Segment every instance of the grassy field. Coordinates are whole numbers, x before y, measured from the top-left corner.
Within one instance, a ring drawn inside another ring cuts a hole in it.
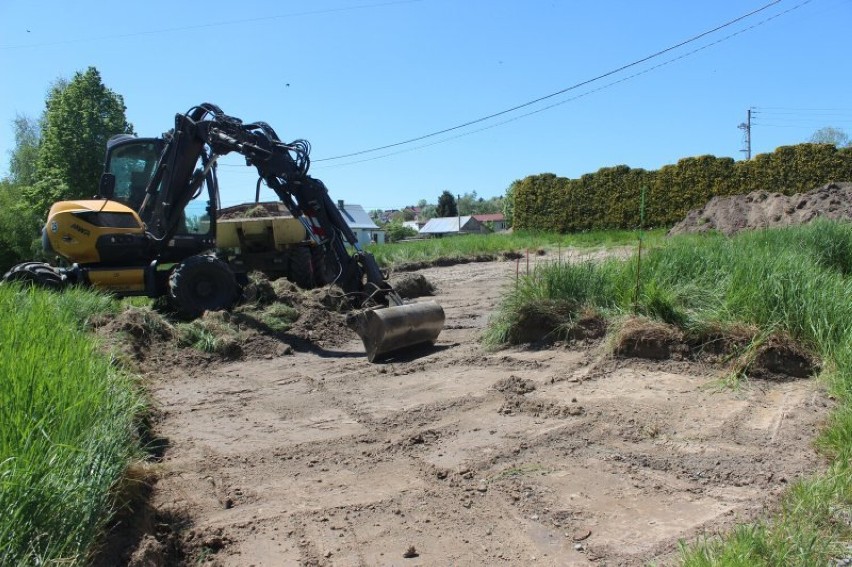
[[[547,233],[521,232],[509,234],[465,235],[369,246],[369,250],[381,266],[390,267],[406,263],[431,262],[440,259],[457,259],[474,258],[478,256],[498,256],[506,252],[525,253],[528,249],[531,253],[543,248],[572,247],[584,248],[607,247],[634,244],[638,241],[636,231],[598,231],[566,235]],[[651,243],[659,241],[665,235],[663,230],[646,231],[645,238]]]
[[[776,517],[734,530],[725,540],[709,539],[683,545],[682,563],[690,567],[728,566],[827,565],[834,558],[850,553],[843,548],[852,538],[852,359],[852,225],[822,222],[803,227],[745,233],[729,239],[718,235],[676,237],[644,254],[637,280],[637,260],[549,265],[522,279],[516,289],[506,298],[487,332],[486,341],[492,344],[512,343],[513,331],[527,311],[546,308],[562,314],[566,327],[582,312],[595,311],[611,318],[637,313],[674,324],[694,333],[704,328],[723,328],[742,324],[758,329],[758,337],[783,331],[820,356],[824,363],[821,377],[839,404],[816,443],[831,463],[823,475],[796,483],[786,495]]]
[[[83,327],[88,316],[117,308],[117,303],[106,297],[75,290],[58,295],[2,285],[0,291],[0,377],[0,565],[84,564],[112,511],[113,488],[122,479],[129,462],[139,456],[134,424],[143,406],[132,380],[115,369]]]

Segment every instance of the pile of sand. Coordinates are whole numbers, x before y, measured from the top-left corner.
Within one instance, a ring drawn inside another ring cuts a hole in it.
[[[852,220],[852,183],[844,182],[829,184],[806,193],[789,196],[765,191],[757,191],[744,195],[725,197],[714,197],[704,207],[692,211],[679,223],[670,230],[669,235],[686,233],[705,232],[713,230],[730,235],[742,230],[789,226],[807,223],[817,218],[823,218],[833,220]]]

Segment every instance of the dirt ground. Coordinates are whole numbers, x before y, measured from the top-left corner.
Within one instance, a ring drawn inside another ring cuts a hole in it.
[[[703,207],[692,211],[679,223],[672,228],[669,234],[678,234],[692,232],[704,232],[715,230],[727,235],[733,234],[742,230],[780,227],[807,223],[817,218],[823,218],[831,220],[852,220],[852,183],[840,182],[826,185],[805,193],[788,196],[778,193],[763,191],[757,191],[748,194],[724,197],[714,197]]]
[[[149,388],[160,415],[153,428],[164,448],[150,502],[147,534],[122,552],[121,562],[132,565],[325,566],[418,565],[640,565],[675,561],[678,540],[713,534],[764,512],[791,482],[821,465],[811,443],[830,404],[813,380],[753,380],[737,391],[720,387],[718,366],[614,357],[605,341],[552,345],[548,348],[486,351],[477,340],[505,287],[513,284],[517,263],[492,261],[420,270],[436,288],[435,298],[444,308],[448,320],[435,348],[419,357],[382,364],[367,363],[358,337],[346,330],[313,348],[284,349],[263,342],[238,361],[220,362],[204,357],[147,359]],[[552,252],[530,261],[555,261]]]

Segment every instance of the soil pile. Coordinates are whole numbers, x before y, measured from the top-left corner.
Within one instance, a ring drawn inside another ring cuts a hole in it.
[[[391,278],[390,283],[401,297],[408,299],[412,299],[424,296],[433,296],[436,290],[434,285],[430,282],[421,274],[407,274],[402,276]]]
[[[262,202],[258,203],[245,203],[228,207],[221,208],[217,216],[221,220],[245,218],[273,217],[284,216],[292,216],[286,207],[283,202]]]
[[[781,227],[808,223],[818,217],[833,220],[852,220],[852,183],[844,182],[829,184],[806,193],[789,196],[765,191],[758,191],[747,194],[727,197],[714,197],[702,208],[689,212],[686,218],[672,228],[668,235],[717,231],[727,235],[731,235],[742,230]]]

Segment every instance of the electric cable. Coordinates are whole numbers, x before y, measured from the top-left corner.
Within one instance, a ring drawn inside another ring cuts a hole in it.
[[[603,90],[651,72],[665,66],[681,60],[752,30],[805,5],[813,0],[805,0],[805,1],[784,11],[769,17],[719,39],[673,58],[596,88],[577,95],[502,121],[493,124],[428,143],[358,160],[335,164],[322,164],[321,168],[329,168],[342,167],[376,160],[433,146],[504,125],[545,111]],[[316,159],[313,162],[319,162],[324,160]]]
[[[750,17],[780,3],[782,0],[774,0],[754,10],[694,36],[681,42],[589,79],[580,82],[560,90],[491,114],[450,127],[397,142],[354,152],[324,158],[314,159],[314,163],[342,159],[379,151],[412,143],[460,129],[492,119],[535,104],[587,85],[641,64],[689,44]],[[804,0],[804,1],[783,13],[789,12],[811,2],[813,0]]]

